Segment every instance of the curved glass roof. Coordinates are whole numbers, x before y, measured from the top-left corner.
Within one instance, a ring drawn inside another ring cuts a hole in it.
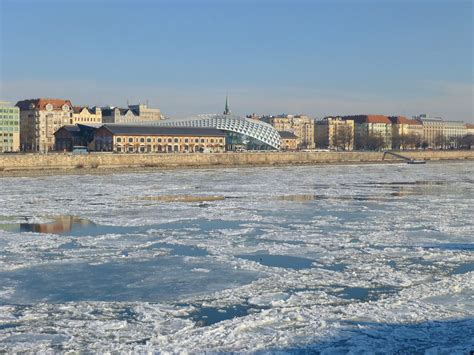
[[[245,135],[258,140],[276,149],[280,149],[281,138],[277,130],[272,126],[264,122],[234,115],[214,114],[207,115],[203,115],[182,119],[166,119],[159,121],[147,122],[143,122],[143,124],[151,125],[183,127],[203,127],[214,128],[225,131],[233,132]]]

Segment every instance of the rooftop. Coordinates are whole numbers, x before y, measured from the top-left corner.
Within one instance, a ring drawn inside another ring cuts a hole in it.
[[[299,137],[294,134],[294,133],[287,131],[278,131],[282,139],[296,139]]]
[[[58,111],[62,110],[63,105],[69,105],[67,106],[72,107],[71,101],[66,99],[42,98],[35,99],[30,99],[19,101],[15,105],[21,109],[19,110],[32,110],[31,105],[34,105],[33,109],[44,110],[46,109],[46,105],[51,104],[53,107],[53,111]]]
[[[354,120],[355,123],[379,123],[390,124],[392,123],[387,116],[383,115],[350,115],[341,117],[345,120]]]
[[[116,135],[163,135],[172,136],[170,135],[179,136],[220,136],[224,137],[225,133],[221,130],[210,128],[184,127],[157,126],[135,125],[112,124],[106,124],[101,126]]]

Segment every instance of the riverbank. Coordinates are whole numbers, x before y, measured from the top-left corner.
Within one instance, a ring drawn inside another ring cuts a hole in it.
[[[187,154],[129,154],[93,153],[86,155],[56,154],[30,154],[0,155],[0,176],[51,175],[64,173],[69,174],[87,173],[98,174],[156,169],[183,168],[235,167],[298,165],[339,164],[382,163],[390,163],[403,162],[398,158],[388,155],[383,159],[383,152],[258,152],[205,154],[201,153]],[[401,154],[411,159],[431,161],[460,160],[474,160],[474,151],[420,151],[402,152]]]

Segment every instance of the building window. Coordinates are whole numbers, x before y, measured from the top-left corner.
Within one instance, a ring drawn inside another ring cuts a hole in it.
[[[145,138],[140,138],[140,142],[143,143],[145,142]]]
[[[129,138],[128,141],[129,143],[133,143],[133,138]]]
[[[159,138],[158,137],[157,142],[161,143],[161,138]]]
[[[189,140],[187,138],[183,141],[186,143],[188,143]]]
[[[119,136],[116,140],[117,142],[121,142],[122,141],[120,137]]]
[[[201,139],[201,143],[204,143],[206,141],[203,139]]]
[[[147,138],[147,142],[150,143],[152,142],[152,139],[151,138]]]
[[[171,143],[172,141],[172,139],[170,138],[168,138],[168,142]]]
[[[174,140],[175,143],[178,143],[179,141],[178,137],[177,139],[176,137]]]

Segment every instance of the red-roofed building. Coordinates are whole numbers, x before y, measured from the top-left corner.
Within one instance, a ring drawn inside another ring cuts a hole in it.
[[[54,134],[59,128],[70,123],[72,118],[73,112],[71,100],[44,98],[37,99],[32,99],[19,101],[16,105],[20,110],[20,139],[21,149],[25,151],[44,152],[54,150],[55,139]]]
[[[374,150],[387,149],[391,149],[392,143],[392,123],[386,115],[350,115],[341,117],[344,120],[353,120],[355,124],[355,133],[354,137],[356,149],[369,149]]]

